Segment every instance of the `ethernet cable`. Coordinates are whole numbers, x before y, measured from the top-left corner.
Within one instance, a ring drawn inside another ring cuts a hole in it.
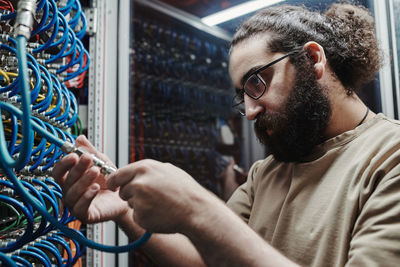
[[[50,265],[44,256],[34,251],[26,250],[20,250],[18,253],[18,255],[26,256],[35,258],[36,259],[40,262],[41,262],[41,266],[47,267],[51,267],[51,263]]]
[[[0,263],[3,263],[7,265],[5,266],[12,267],[17,267],[16,263],[9,257],[5,254],[1,252],[0,253]]]
[[[35,29],[33,29],[31,35],[34,36],[38,34],[44,28],[46,21],[47,23],[49,12],[49,7],[47,1],[48,0],[41,0],[39,4],[38,3],[37,11],[39,11],[43,9],[43,11],[41,20]]]
[[[5,247],[0,247],[0,252],[8,252],[12,251],[21,247],[26,243],[30,241],[30,236],[32,236],[34,222],[33,215],[22,203],[18,201],[13,198],[5,196],[0,194],[0,201],[7,204],[11,205],[18,210],[21,211],[27,220],[27,226],[24,233],[18,240],[11,242]]]
[[[41,248],[46,250],[50,252],[51,252],[52,256],[53,254],[55,258],[58,263],[56,266],[58,267],[62,267],[63,265],[61,256],[60,251],[56,248],[47,244],[41,243],[35,243],[33,246],[37,248]]]
[[[73,264],[71,264],[73,260],[72,252],[70,247],[66,241],[58,235],[56,234],[54,234],[46,238],[46,240],[56,243],[61,246],[62,246],[65,251],[67,254],[67,262],[66,266],[70,266]]]
[[[80,20],[82,11],[80,2],[79,1],[75,1],[75,14],[69,22],[68,20],[68,24],[69,24],[71,28],[75,28],[78,24],[79,20]]]
[[[67,15],[69,13],[70,13],[71,10],[76,0],[68,0],[68,1],[64,7],[59,8],[60,12],[62,12],[62,14]]]
[[[58,228],[68,236],[89,247],[108,252],[118,253],[125,252],[135,249],[145,243],[150,237],[151,233],[147,232],[138,240],[128,245],[117,247],[99,244],[87,239],[80,233],[69,228],[60,222],[50,214],[47,211],[40,202],[31,196],[22,185],[18,178],[16,176],[14,172],[1,161],[0,164],[1,168],[5,171],[5,175],[9,178],[14,185],[17,192],[26,202],[31,204],[37,211],[51,223]],[[63,147],[68,153],[74,152],[79,154],[86,153],[72,145],[72,144],[59,139],[55,136],[48,132],[33,121],[31,121],[33,129],[45,138],[59,147]],[[100,167],[104,174],[108,174],[115,170],[113,167],[107,166],[104,162],[99,159],[94,157],[95,164]],[[5,108],[10,111],[11,110],[18,117],[23,116],[23,112],[8,103],[0,102],[0,109]],[[4,140],[4,133],[0,130],[0,138]]]
[[[11,254],[11,259],[16,262],[21,263],[23,266],[28,267],[33,267],[33,265],[26,259],[25,258],[18,255],[13,254],[12,256]]]
[[[28,245],[25,250],[26,251],[28,251],[36,253],[36,254],[41,256],[41,258],[43,258],[45,263],[44,266],[52,267],[51,261],[48,256],[43,250],[39,249],[36,247]]]
[[[72,263],[71,265],[73,266],[78,259],[82,256],[82,252],[87,248],[85,247],[81,247],[77,241],[73,239],[70,239],[70,244],[73,243],[75,247],[75,253],[76,254],[72,255],[72,250],[74,249],[71,249],[71,253],[72,257],[71,261]],[[63,239],[62,237],[64,236],[68,238],[69,237],[65,236],[62,232],[58,232],[54,235],[61,237],[59,238]]]
[[[31,113],[28,76],[27,68],[28,64],[25,50],[26,42],[30,37],[30,31],[33,13],[35,9],[35,1],[29,0],[19,0],[18,14],[15,27],[17,36],[16,41],[16,52],[20,76],[19,83],[21,99],[21,105],[22,111],[10,104],[5,102],[0,102],[0,109],[6,109],[22,121],[22,132],[23,134],[21,150],[18,156],[15,160],[9,155],[5,139],[2,118],[0,125],[0,167],[4,170],[5,174],[15,186],[15,190],[22,198],[26,203],[30,203],[40,214],[69,237],[89,247],[103,251],[117,253],[126,252],[135,249],[144,243],[151,237],[151,233],[147,232],[138,240],[128,245],[117,247],[100,244],[87,239],[79,232],[69,228],[60,222],[47,211],[43,204],[29,194],[17,177],[12,169],[21,170],[30,159],[33,146],[33,129],[40,135],[63,150],[66,154],[74,152],[79,154],[86,153],[72,144],[60,139],[47,131],[37,123],[31,119]],[[116,170],[112,167],[107,165],[101,160],[94,156],[93,157],[94,164],[98,166],[105,175],[109,174]],[[23,19],[28,17],[31,18],[26,21]]]

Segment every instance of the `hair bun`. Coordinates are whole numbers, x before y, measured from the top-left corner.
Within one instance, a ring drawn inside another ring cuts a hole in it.
[[[375,33],[375,25],[374,20],[369,10],[362,6],[358,6],[349,4],[334,4],[326,11],[325,15],[335,30],[334,33],[338,46],[342,47],[343,51],[338,51],[340,56],[344,59],[345,65],[343,64],[332,66],[337,74],[342,77],[342,82],[346,87],[350,87],[356,90],[366,83],[374,79],[376,73],[379,69],[381,65],[381,56]]]

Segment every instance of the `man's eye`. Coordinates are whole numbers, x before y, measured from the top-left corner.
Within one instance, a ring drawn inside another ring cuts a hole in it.
[[[254,77],[252,80],[253,83],[255,83],[253,84],[257,86],[258,85],[261,83],[260,79],[258,77]]]

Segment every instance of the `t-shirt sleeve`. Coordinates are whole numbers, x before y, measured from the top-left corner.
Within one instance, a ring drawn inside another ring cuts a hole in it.
[[[394,177],[380,182],[368,197],[368,199],[361,208],[360,213],[356,221],[352,234],[348,256],[348,261],[346,266],[400,266],[400,175]],[[365,192],[370,191],[366,188]]]
[[[247,180],[245,183],[238,187],[227,202],[227,206],[230,208],[240,217],[247,223],[249,219],[254,199],[254,182],[257,170],[262,161],[258,161],[254,163],[250,169]]]

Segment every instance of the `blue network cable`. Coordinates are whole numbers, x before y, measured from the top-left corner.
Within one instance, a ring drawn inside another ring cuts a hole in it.
[[[33,105],[32,108],[34,110],[41,108],[43,108],[43,110],[47,110],[51,103],[53,96],[53,87],[52,78],[50,74],[46,68],[44,66],[40,65],[39,64],[39,68],[41,72],[41,78],[43,79],[47,86],[47,93],[46,91],[45,99],[36,104]]]
[[[31,251],[36,253],[42,257],[45,261],[46,262],[45,266],[47,266],[51,267],[51,261],[46,253],[36,247],[32,246],[27,246],[26,251]]]
[[[36,243],[35,242],[34,247],[39,248],[41,248],[50,252],[53,254],[58,264],[55,266],[59,267],[62,267],[63,265],[63,264],[60,253],[56,248],[47,244],[41,243]],[[51,244],[50,241],[49,243]]]
[[[49,64],[61,58],[64,53],[67,49],[68,48],[69,40],[68,36],[69,36],[68,32],[67,23],[64,17],[61,13],[59,13],[59,17],[61,21],[62,27],[63,25],[63,34],[61,38],[57,41],[53,43],[51,43],[48,47],[48,49],[51,49],[57,47],[61,44],[63,44],[62,47],[58,53],[52,56],[44,62],[47,64]]]
[[[72,260],[72,252],[70,247],[66,241],[62,238],[57,235],[58,234],[53,234],[53,235],[46,238],[46,240],[56,243],[62,246],[65,250],[67,254],[67,266],[71,266]]]
[[[79,244],[76,240],[71,239],[71,240],[74,244],[76,248],[76,250],[75,254],[71,260],[71,265],[74,265],[77,260],[81,257],[82,253],[82,252],[85,248],[85,247],[81,249],[80,245]],[[56,236],[60,238],[61,239],[63,239],[62,236],[69,237],[65,236],[62,232],[57,232],[57,233],[53,235]],[[72,253],[71,254],[72,256]]]
[[[63,262],[63,255],[61,255],[62,251],[60,251],[60,249],[56,247],[53,243],[47,240],[41,240],[39,244],[43,244],[54,249],[55,254],[57,250],[60,257],[61,263],[62,264]]]
[[[76,0],[68,0],[68,1],[65,7],[59,8],[59,11],[66,16],[69,12],[70,13],[71,10]]]
[[[25,51],[26,41],[24,37],[21,36],[17,38],[17,50],[18,64],[20,72],[21,78],[19,82],[21,90],[20,94],[22,98],[22,115],[21,119],[25,122],[22,125],[22,131],[23,135],[22,146],[20,154],[15,161],[8,152],[4,136],[4,130],[2,121],[0,124],[0,131],[2,136],[2,140],[0,144],[0,150],[1,160],[4,164],[10,168],[14,168],[18,170],[22,169],[28,162],[30,158],[33,145],[33,135],[30,116],[31,112],[30,105],[30,91],[29,84],[26,79],[28,71],[27,70],[27,59]]]
[[[57,117],[55,119],[56,122],[63,122],[67,119],[70,112],[71,100],[70,94],[68,89],[66,88],[64,84],[60,84],[61,86],[61,92],[64,97],[63,99],[65,100],[64,107],[64,113]]]
[[[86,17],[84,13],[85,12],[81,12],[82,27],[80,31],[76,33],[76,37],[79,37],[77,38],[82,39],[86,33],[87,23]]]
[[[22,250],[17,254],[21,255],[35,258],[36,259],[40,262],[41,262],[42,266],[47,267],[51,267],[51,263],[50,265],[47,260],[40,254],[34,251],[26,250]]]
[[[15,145],[17,140],[17,136],[18,128],[17,120],[15,116],[11,114],[10,116],[11,120],[11,129],[13,134],[12,134],[8,147],[9,152],[12,156],[14,153]]]
[[[49,116],[52,117],[57,114],[60,110],[62,103],[62,98],[61,87],[60,83],[56,77],[55,75],[51,74],[52,80],[54,81],[53,84],[53,88],[54,88],[57,95],[57,102],[55,106],[55,107],[48,111],[44,110],[42,109],[44,108],[39,109],[39,112],[45,112],[45,116]]]
[[[70,96],[72,107],[72,114],[70,119],[63,124],[67,127],[71,127],[75,124],[78,117],[78,104],[76,99],[73,93],[69,91],[68,91]]]
[[[16,263],[9,257],[5,254],[1,252],[0,253],[0,263],[5,264],[5,266],[10,267],[17,267]]]
[[[6,175],[11,181],[15,185],[15,189],[19,195],[23,198],[25,202],[30,203],[41,215],[45,217],[48,221],[59,229],[69,237],[76,240],[81,243],[89,247],[103,251],[107,252],[118,253],[127,252],[133,250],[142,245],[151,237],[151,233],[147,232],[138,240],[128,245],[118,247],[99,244],[90,240],[86,239],[82,234],[75,230],[69,228],[60,222],[55,218],[47,212],[43,205],[30,195],[22,185],[12,170],[5,166],[2,161],[0,164]],[[31,124],[35,127],[34,123]]]
[[[54,216],[56,218],[58,218],[59,214],[58,205],[58,201],[55,195],[54,194],[45,183],[37,179],[33,178],[32,181],[34,183],[40,185],[43,190],[47,192],[48,193],[41,192],[44,197],[48,200],[53,208]]]
[[[81,17],[82,9],[81,10],[81,5],[79,1],[75,1],[75,14],[73,18],[69,21],[68,22],[71,28],[75,28],[77,25]]]
[[[18,255],[13,254],[12,256],[11,254],[11,259],[15,261],[16,262],[20,263],[25,267],[33,267],[33,265],[27,260],[25,258]]]
[[[43,137],[37,147],[33,150],[32,155],[36,155],[36,153],[39,153],[39,156],[34,156],[33,159],[35,162],[29,169],[30,172],[34,171],[39,166],[46,155],[46,148],[47,140],[44,138]],[[35,117],[32,117],[32,119],[38,123],[43,127],[44,127],[44,123],[40,120]]]
[[[27,243],[37,238],[43,234],[47,226],[47,221],[42,217],[39,225],[32,234],[28,236],[29,240],[28,238],[24,243]],[[29,189],[30,194],[33,195],[45,206],[45,202],[43,197],[41,193],[31,184],[26,181],[22,180],[21,182],[25,187]],[[32,207],[29,203],[27,203],[27,207],[30,212],[31,212],[33,218],[35,216],[35,212]]]
[[[13,242],[10,242],[6,247],[2,247],[0,248],[0,252],[8,252],[13,251],[21,247],[25,244],[30,241],[30,236],[32,236],[33,228],[33,216],[31,212],[21,203],[13,198],[5,196],[0,194],[0,201],[3,202],[7,203],[14,207],[18,210],[22,211],[22,212],[27,220],[27,226],[23,235],[17,240]]]
[[[40,31],[39,29],[39,33],[47,31],[49,28],[54,26],[54,29],[53,29],[49,39],[44,44],[33,50],[33,53],[38,53],[48,48],[53,42],[56,38],[59,30],[58,10],[54,0],[47,0],[50,2],[52,10],[52,18],[48,25],[44,26]]]
[[[2,117],[0,123],[0,166],[4,171],[5,174],[10,180],[14,184],[15,190],[23,200],[31,205],[50,223],[58,228],[69,237],[89,247],[103,251],[117,253],[130,251],[140,246],[150,238],[151,233],[147,232],[138,240],[125,246],[117,247],[99,244],[87,239],[78,231],[69,228],[65,225],[59,222],[58,219],[49,214],[44,204],[39,202],[36,198],[32,197],[17,177],[12,169],[20,170],[27,164],[31,156],[33,145],[33,132],[35,131],[44,138],[58,147],[63,148],[72,152],[76,151],[73,147],[65,146],[67,144],[65,135],[62,139],[50,133],[38,123],[31,119],[30,90],[28,81],[27,56],[25,51],[26,43],[26,38],[23,34],[19,34],[16,39],[16,53],[18,61],[19,72],[18,83],[20,90],[22,111],[8,103],[4,102],[0,102],[0,110],[4,109],[10,112],[22,121],[22,134],[21,149],[19,154],[14,160],[8,152],[4,132]],[[42,261],[46,267],[49,263],[41,256],[30,251],[22,251],[26,254],[30,254]],[[86,70],[89,64],[87,64],[83,69],[80,63],[80,70],[66,77],[70,78],[75,75],[78,75]],[[78,38],[78,44],[80,44],[80,54],[78,58],[83,58],[83,54],[86,51]],[[49,1],[53,7],[53,17],[57,15],[54,1]],[[61,91],[59,91],[59,99],[61,99]],[[53,79],[56,83],[59,83],[57,79]],[[58,20],[55,27],[58,27]],[[33,224],[33,218],[31,220]]]
[[[44,8],[42,15],[41,21],[39,23],[33,30],[31,34],[33,36],[34,36],[40,32],[44,26],[49,16],[49,8],[47,0],[42,0],[39,4],[37,8],[38,11],[43,9]]]

